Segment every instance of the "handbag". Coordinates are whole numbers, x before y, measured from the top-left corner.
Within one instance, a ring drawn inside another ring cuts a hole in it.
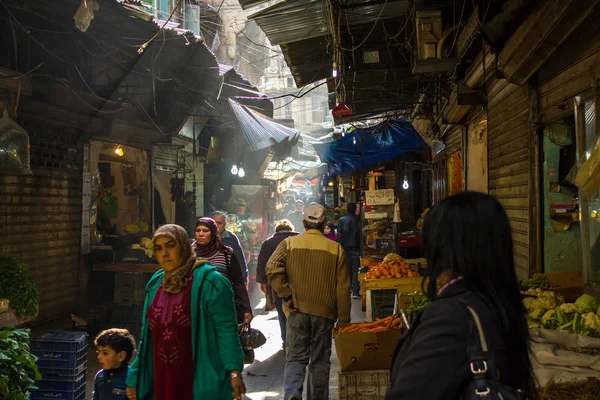
[[[522,390],[518,390],[498,381],[494,354],[489,349],[479,316],[473,308],[465,304],[465,305],[474,324],[469,339],[469,344],[467,349],[470,371],[472,375],[472,379],[465,388],[460,397],[461,400],[530,400]]]
[[[266,338],[262,332],[257,329],[251,327],[247,324],[243,323],[238,325],[238,337],[239,335],[241,345],[243,350],[253,350],[260,347],[266,343]]]

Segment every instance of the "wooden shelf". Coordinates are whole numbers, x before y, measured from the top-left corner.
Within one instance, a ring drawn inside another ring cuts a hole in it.
[[[150,263],[146,264],[128,263],[122,263],[118,264],[94,264],[92,268],[93,271],[102,272],[131,272],[148,273],[152,273],[156,272],[160,270],[160,266],[157,262],[156,264]]]

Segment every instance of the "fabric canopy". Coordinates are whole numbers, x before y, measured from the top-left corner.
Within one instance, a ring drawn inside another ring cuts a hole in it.
[[[329,174],[333,176],[357,170],[391,160],[407,153],[423,149],[425,142],[409,121],[399,120],[391,120],[379,124],[373,127],[356,129],[338,140],[330,143],[313,145],[321,160],[329,165]]]
[[[300,132],[292,128],[282,125],[263,115],[253,110],[249,107],[241,104],[233,100],[229,99],[229,103],[240,133],[247,143],[246,150],[251,152],[261,150],[285,141],[291,144],[296,144],[300,136]]]

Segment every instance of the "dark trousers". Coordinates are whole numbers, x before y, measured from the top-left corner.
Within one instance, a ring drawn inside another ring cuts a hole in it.
[[[345,251],[350,277],[352,296],[360,296],[360,284],[358,278],[359,271],[360,267],[360,250],[345,250]]]
[[[278,319],[280,327],[281,335],[283,343],[283,347],[285,350],[286,340],[286,335],[287,319],[283,310],[283,300],[277,296],[275,300],[275,305],[278,316]]]
[[[332,332],[335,322],[327,318],[298,312],[290,314],[287,322],[286,363],[284,373],[284,382],[285,400],[288,400],[292,395],[302,399],[303,385],[308,368],[307,393],[306,400],[329,400],[329,384],[330,362],[332,347]]]

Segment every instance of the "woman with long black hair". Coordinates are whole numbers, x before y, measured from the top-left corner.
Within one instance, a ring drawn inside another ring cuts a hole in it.
[[[460,399],[473,378],[469,353],[473,340],[473,329],[476,324],[468,308],[474,310],[479,317],[489,348],[488,356],[495,365],[498,382],[523,392],[529,400],[535,398],[535,387],[531,364],[529,359],[530,339],[514,267],[512,236],[508,219],[500,203],[489,195],[473,192],[464,192],[448,198],[436,205],[424,220],[422,238],[428,264],[427,276],[424,280],[424,290],[432,302],[424,311],[416,316],[408,333],[401,338],[394,353],[391,374],[391,384],[385,399],[419,400]]]

